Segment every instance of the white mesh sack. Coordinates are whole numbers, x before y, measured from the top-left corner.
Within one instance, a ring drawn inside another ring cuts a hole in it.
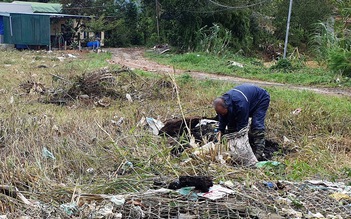
[[[248,135],[249,127],[245,127],[247,128],[244,128],[238,132],[231,133],[223,135],[223,138],[227,139],[228,145],[229,151],[230,149],[231,158],[234,163],[238,165],[249,166],[256,164],[258,161],[254,154],[250,145]]]

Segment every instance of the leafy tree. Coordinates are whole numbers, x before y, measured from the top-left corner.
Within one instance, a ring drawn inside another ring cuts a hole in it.
[[[63,13],[81,15],[93,15],[96,8],[93,7],[93,0],[60,0],[60,2],[62,5],[62,9]]]
[[[291,15],[289,43],[294,46],[302,46],[308,43],[309,38],[313,31],[313,25],[321,21],[324,21],[332,15],[333,4],[331,0],[293,0],[292,14]],[[284,40],[286,31],[287,18],[289,7],[289,0],[282,0],[277,3],[277,10],[274,16],[274,25],[276,28],[275,35],[277,39]]]
[[[216,24],[220,24],[221,28],[229,30],[232,37],[229,44],[233,48],[238,50],[243,48],[247,51],[253,46],[252,42],[251,25],[251,12],[249,9],[227,10],[214,4],[209,4],[209,1],[205,0],[188,1],[184,0],[158,0],[159,4],[157,7],[154,0],[143,0],[143,12],[155,17],[158,8],[159,15],[160,37],[159,41],[169,43],[183,50],[192,50],[200,46],[198,37],[201,36],[200,29],[204,27],[216,29]],[[143,19],[143,21],[147,21],[148,23],[153,22],[152,29],[156,34],[156,19]],[[225,4],[232,5],[232,1],[227,0]],[[153,34],[151,39],[155,39],[155,34]],[[245,2],[240,3],[244,4]]]
[[[94,17],[89,20],[89,21],[85,23],[86,27],[85,31],[86,30],[87,31],[96,33],[97,32],[108,31],[112,30],[116,28],[116,26],[115,22],[109,22],[109,20],[103,15],[99,17]]]

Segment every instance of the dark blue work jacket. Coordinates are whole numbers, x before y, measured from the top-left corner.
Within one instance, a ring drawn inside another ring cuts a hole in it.
[[[266,112],[270,101],[270,97],[267,91],[263,89],[253,85],[247,84],[243,84],[233,88],[222,96],[227,107],[228,111],[226,116],[217,115],[219,116],[219,132],[220,130],[223,134],[227,125],[228,127],[228,132],[235,132],[239,131],[244,128],[248,125],[249,117],[252,117],[251,129],[265,129],[264,122]]]

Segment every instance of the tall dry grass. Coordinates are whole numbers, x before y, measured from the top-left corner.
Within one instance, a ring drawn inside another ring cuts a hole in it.
[[[174,116],[181,117],[182,113],[172,86],[167,88],[157,87],[157,80],[172,81],[167,75],[161,77],[154,75],[142,78],[138,83],[151,85],[146,92],[154,95],[141,101],[129,102],[123,98],[112,102],[111,106],[107,108],[97,107],[77,99],[66,106],[39,103],[39,93],[27,94],[19,86],[22,82],[31,81],[39,82],[50,88],[58,89],[61,85],[69,86],[71,80],[75,77],[102,67],[118,68],[107,63],[110,54],[97,55],[85,54],[77,54],[78,59],[66,58],[62,63],[57,57],[62,55],[57,53],[37,52],[26,51],[22,52],[0,52],[1,95],[0,132],[0,184],[15,186],[26,196],[32,199],[58,206],[71,200],[73,192],[78,189],[87,193],[126,193],[146,190],[152,186],[154,180],[168,181],[181,175],[212,175],[216,181],[231,179],[246,181],[261,179],[280,179],[299,180],[311,178],[337,179],[350,177],[350,125],[351,108],[350,99],[336,96],[327,96],[304,91],[297,91],[271,87],[267,87],[272,99],[267,118],[267,135],[285,147],[294,148],[292,153],[274,158],[287,165],[283,171],[269,171],[226,166],[206,159],[198,160],[181,166],[182,161],[191,155],[185,153],[179,158],[172,157],[167,139],[154,135],[144,128],[137,125],[143,116],[165,120]],[[231,83],[206,80],[198,81],[186,75],[177,78],[176,82],[179,88],[179,97],[185,116],[199,116],[211,117],[215,114],[211,107],[212,100],[232,87]],[[19,201],[8,196],[3,196],[0,200],[0,212],[14,212],[24,207]],[[44,146],[54,155],[56,159],[46,158],[42,155]],[[301,108],[302,112],[296,116],[291,113],[297,108]],[[124,122],[119,125],[114,124],[122,117]],[[52,75],[60,76],[68,81],[58,79]],[[283,135],[291,141],[284,142]],[[37,68],[43,64],[48,68]]]

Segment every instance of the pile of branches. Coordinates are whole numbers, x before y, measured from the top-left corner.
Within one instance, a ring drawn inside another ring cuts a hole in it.
[[[121,95],[116,88],[118,84],[116,77],[123,73],[127,73],[131,79],[135,79],[136,75],[128,69],[124,69],[113,71],[106,69],[101,69],[91,73],[81,75],[76,77],[71,87],[66,94],[74,98],[78,97],[81,95],[87,95],[91,97],[96,97],[101,98],[106,96],[111,97],[121,97]]]
[[[107,68],[103,68],[92,72],[76,76],[72,79],[69,80],[57,75],[53,75],[53,81],[59,82],[57,87],[49,89],[45,87],[43,84],[31,81],[24,82],[20,86],[25,92],[31,94],[36,93],[41,95],[39,101],[43,103],[63,105],[68,104],[71,102],[78,101],[87,105],[96,104],[94,105],[106,107],[110,105],[111,101],[119,99],[131,101],[141,101],[145,99],[160,98],[169,97],[174,89],[173,85],[168,79],[162,78],[156,81],[144,79],[139,76],[128,68],[124,67],[117,70],[111,70]]]

